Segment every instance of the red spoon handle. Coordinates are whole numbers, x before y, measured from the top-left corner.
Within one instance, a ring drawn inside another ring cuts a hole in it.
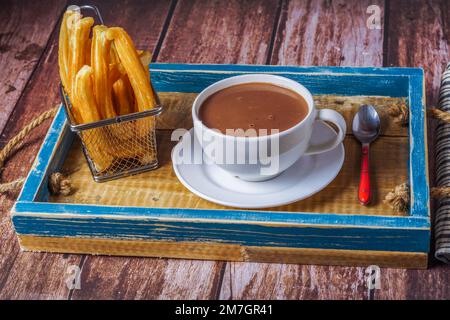
[[[369,144],[362,144],[362,156],[360,176],[360,182],[358,195],[359,201],[363,206],[369,204],[371,196],[370,187],[369,163]]]

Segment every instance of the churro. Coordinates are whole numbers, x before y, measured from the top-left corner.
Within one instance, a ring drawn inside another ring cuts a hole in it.
[[[107,34],[108,39],[113,40],[119,58],[128,76],[135,95],[137,108],[138,111],[143,111],[154,108],[157,105],[156,98],[149,82],[148,70],[145,70],[139,58],[139,56],[131,39],[127,33],[121,28],[115,27],[108,29]]]

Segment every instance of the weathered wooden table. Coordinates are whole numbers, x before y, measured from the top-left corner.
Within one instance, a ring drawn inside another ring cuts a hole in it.
[[[450,1],[370,0],[339,1],[331,0],[251,0],[247,1],[173,0],[140,0],[118,1],[96,0],[91,2],[100,8],[107,23],[125,27],[136,42],[137,47],[153,51],[153,60],[160,62],[367,66],[419,66],[425,68],[428,106],[436,104],[441,72],[449,59],[450,33]],[[450,299],[450,268],[431,259],[429,271],[389,269],[381,269],[381,289],[366,289],[365,268],[334,267],[138,258],[103,257],[21,252],[8,215],[17,194],[0,195],[0,299],[26,298],[41,299],[216,299],[415,299]],[[0,1],[0,148],[32,118],[58,103],[57,38],[60,17],[65,6],[79,1]],[[2,174],[3,181],[9,181],[27,174],[50,122],[31,133],[26,142],[8,162]],[[369,28],[366,23],[371,14],[366,11],[371,4],[381,8],[381,29]],[[81,269],[81,289],[69,289],[66,282],[74,265]],[[431,163],[430,173],[432,178],[434,170]],[[433,123],[429,124],[431,139]],[[430,140],[430,152],[434,146]]]

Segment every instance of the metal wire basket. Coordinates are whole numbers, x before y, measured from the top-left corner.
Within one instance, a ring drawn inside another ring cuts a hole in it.
[[[158,106],[150,110],[120,116],[91,123],[83,124],[76,124],[72,112],[72,106],[68,96],[61,85],[60,90],[63,103],[68,119],[71,131],[76,133],[81,139],[83,150],[89,165],[92,174],[95,181],[101,182],[135,174],[146,171],[156,169],[158,165],[156,141],[156,117],[163,110],[157,97]]]
[[[135,174],[145,171],[152,170],[158,167],[156,140],[156,116],[162,112],[160,101],[152,86],[157,102],[157,107],[146,111],[129,114],[86,124],[77,124],[73,117],[71,104],[69,98],[62,85],[60,85],[60,93],[70,126],[71,131],[76,133],[80,137],[84,153],[95,181],[101,182]],[[85,10],[92,11],[100,23],[104,24],[103,19],[97,7],[90,5],[82,6],[69,6],[75,10]]]

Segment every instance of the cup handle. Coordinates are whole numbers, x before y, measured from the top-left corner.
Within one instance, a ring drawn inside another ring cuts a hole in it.
[[[305,155],[311,155],[318,154],[329,151],[333,149],[339,145],[344,140],[346,132],[346,124],[345,120],[341,114],[334,110],[330,109],[318,109],[316,117],[316,121],[327,121],[332,123],[338,128],[338,132],[336,137],[330,141],[324,143],[319,145],[310,145],[308,149],[306,150]]]

